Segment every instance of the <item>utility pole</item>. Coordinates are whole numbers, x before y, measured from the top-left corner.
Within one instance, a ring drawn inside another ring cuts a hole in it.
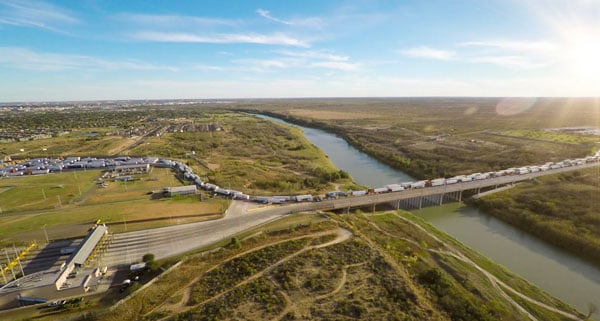
[[[48,199],[47,198],[44,190],[42,187],[42,192],[44,200]]]
[[[49,239],[46,229],[46,225],[48,224],[44,224],[43,227],[44,232],[47,244],[49,244]]]
[[[21,263],[18,252],[17,251],[14,242],[13,244],[13,249],[15,253],[16,258],[22,274],[22,277],[26,276],[25,275],[23,268],[21,264]]]
[[[7,249],[5,247],[4,251],[5,249],[6,260],[7,258],[7,263],[9,266],[11,261],[8,255]],[[13,275],[13,277],[16,281],[16,276],[12,267],[11,265],[10,267],[11,271]]]
[[[2,272],[2,276],[4,281],[4,284],[7,284],[8,282],[5,275],[4,270],[4,269],[0,263],[0,271]]]

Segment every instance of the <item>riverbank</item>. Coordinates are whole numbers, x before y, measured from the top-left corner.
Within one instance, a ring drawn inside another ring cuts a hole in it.
[[[429,222],[438,228],[445,230],[444,225],[448,224],[454,229],[446,231],[455,238],[498,263],[508,267],[525,278],[532,281],[546,291],[583,311],[587,310],[587,304],[600,293],[600,271],[593,265],[554,247],[518,229],[472,207],[457,211],[452,207],[466,207],[461,203],[452,203],[443,207],[428,208],[424,210],[441,211],[437,216],[427,218]],[[310,141],[314,144],[323,141],[331,141],[335,146],[324,145],[319,147],[327,154],[336,154],[330,158],[336,167],[344,166],[353,178],[355,174],[364,172],[366,168],[388,167],[372,158],[363,159],[363,153],[353,148],[348,148],[348,143],[339,138],[333,139],[334,135],[325,131],[302,127],[305,136],[310,133]],[[381,186],[380,177],[356,176],[361,178],[360,184],[370,186]],[[386,183],[395,182],[403,173],[392,169],[384,179]],[[348,164],[358,164],[353,167]],[[420,211],[417,215],[424,215]]]
[[[589,169],[566,174],[561,174],[538,178],[533,182],[525,182],[511,190],[505,191],[468,201],[472,205],[549,243],[564,249],[600,267],[600,191],[598,185],[599,174],[598,169]]]
[[[394,136],[390,129],[384,126],[387,121],[369,119],[369,126],[358,127],[355,119],[340,121],[310,118],[296,115],[313,115],[307,112],[295,113],[274,109],[259,112],[267,115],[287,121],[296,125],[319,129],[342,138],[350,145],[391,167],[418,179],[429,179],[467,173],[480,172],[525,165],[542,164],[548,161],[562,160],[566,157],[582,157],[593,146],[587,141],[569,144],[559,141],[536,142],[540,150],[531,149],[526,145],[533,145],[531,140],[510,139],[501,135],[494,135],[495,143],[502,142],[515,151],[508,157],[498,155],[498,150],[482,148],[486,143],[475,140],[474,150],[480,155],[470,155],[478,162],[464,161],[464,155],[458,150],[442,152],[443,146],[450,144],[447,137],[434,137],[438,144],[429,146],[434,152],[405,153],[405,148],[392,141],[394,139],[402,144],[413,145],[412,150],[416,144],[414,140],[402,141],[407,137],[400,135]],[[573,181],[570,188],[565,188],[559,184],[552,184],[551,190],[541,188],[542,193],[528,188],[528,193],[536,195],[537,199],[522,194],[525,189],[519,188],[499,195],[512,195],[499,202],[499,197],[489,196],[469,203],[549,243],[560,247],[600,267],[600,234],[593,231],[600,231],[600,201],[587,207],[585,216],[568,214],[581,212],[571,203],[564,208],[556,204],[566,204],[559,201],[555,202],[543,195],[550,195],[559,200],[565,195],[574,200],[580,199],[595,200],[591,193],[578,193],[578,183]],[[588,183],[598,185],[598,178]],[[375,109],[372,114],[377,116],[380,112]],[[379,121],[382,127],[373,127]],[[463,171],[464,166],[469,166],[470,170]],[[520,205],[515,205],[516,199],[520,199]],[[528,156],[523,158],[524,147]],[[420,138],[422,147],[426,139]],[[512,125],[518,127],[522,125]]]

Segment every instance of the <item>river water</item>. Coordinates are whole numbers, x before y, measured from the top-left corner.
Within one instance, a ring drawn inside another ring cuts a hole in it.
[[[415,212],[435,226],[499,264],[518,274],[547,292],[585,313],[590,302],[600,306],[600,268],[595,266],[544,242],[516,228],[478,210],[460,203],[456,203],[438,207],[428,208]],[[335,166],[348,172],[357,183],[371,187],[379,187],[392,183],[411,181],[411,177],[382,163],[349,145],[345,140],[322,130],[294,125],[277,118],[260,115],[258,117],[302,128],[306,138],[326,153]]]

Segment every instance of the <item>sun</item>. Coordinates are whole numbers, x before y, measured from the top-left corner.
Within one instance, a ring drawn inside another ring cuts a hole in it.
[[[565,55],[565,62],[568,67],[570,72],[581,80],[588,81],[600,81],[600,37],[598,37],[599,31],[586,28],[578,28],[567,33],[566,41],[564,49]]]

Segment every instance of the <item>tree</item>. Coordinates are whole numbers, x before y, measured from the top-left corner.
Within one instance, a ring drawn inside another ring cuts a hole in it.
[[[154,254],[150,253],[148,253],[143,256],[142,261],[148,264],[154,262],[155,258]]]
[[[154,271],[158,269],[158,264],[155,260],[155,258],[154,254],[150,253],[148,253],[144,255],[142,259],[143,262],[146,263],[146,267],[152,271]]]
[[[229,246],[234,249],[239,249],[241,247],[241,243],[239,239],[236,237],[232,237],[234,238],[231,238],[230,244]]]

